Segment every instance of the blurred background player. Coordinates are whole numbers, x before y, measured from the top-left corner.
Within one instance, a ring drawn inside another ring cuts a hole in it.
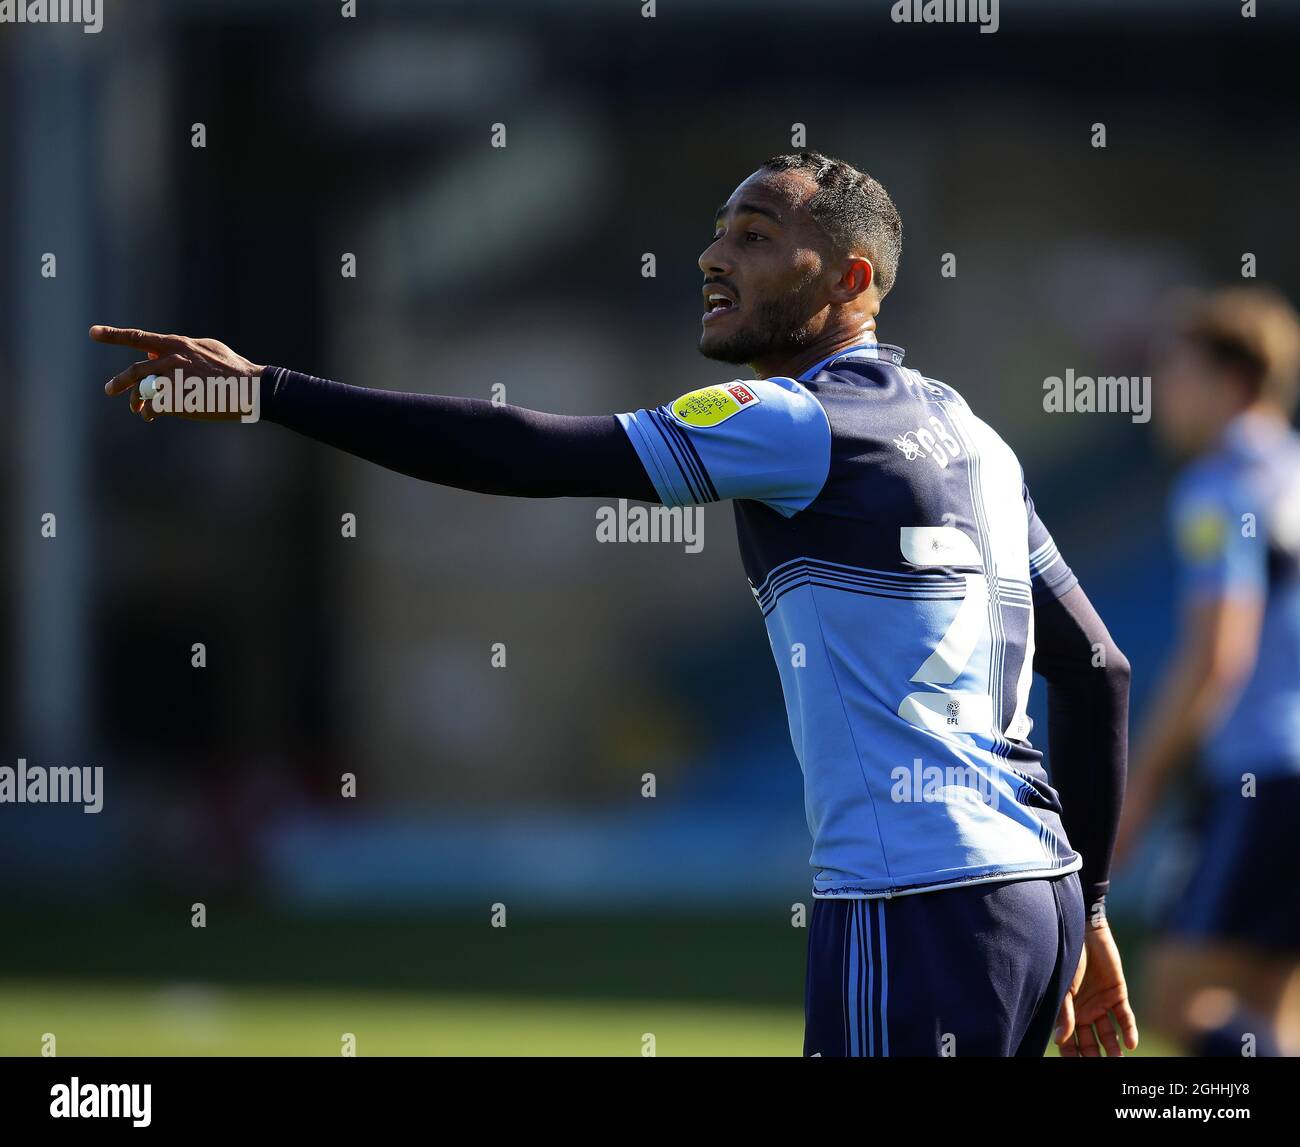
[[[1300,957],[1300,890],[1292,877],[1300,863],[1300,442],[1288,421],[1296,399],[1300,330],[1293,306],[1271,289],[1241,287],[1194,299],[1182,314],[1177,339],[1156,377],[1155,423],[1169,448],[1191,459],[1176,483],[1170,509],[1180,569],[1182,608],[1178,643],[1138,744],[1116,852],[1117,861],[1129,855],[1172,779],[1189,762],[1199,757],[1205,792],[1199,858],[1148,964],[1151,1025],[1197,1055],[1241,1055],[1247,1034],[1257,1039],[1256,1055],[1294,1054],[1299,1050],[1296,983]]]

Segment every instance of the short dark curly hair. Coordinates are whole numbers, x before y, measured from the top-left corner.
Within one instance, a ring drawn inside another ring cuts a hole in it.
[[[844,161],[827,156],[813,149],[772,156],[758,169],[779,172],[795,170],[809,172],[819,189],[808,203],[808,210],[828,236],[839,252],[846,255],[856,250],[872,260],[878,292],[883,297],[894,286],[902,245],[902,224],[897,208],[880,182]]]

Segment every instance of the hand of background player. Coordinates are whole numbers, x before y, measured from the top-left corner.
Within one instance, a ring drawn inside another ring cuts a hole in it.
[[[1106,921],[1086,926],[1084,946],[1074,980],[1063,1001],[1058,1018],[1055,1039],[1062,1057],[1101,1057],[1103,1045],[1108,1056],[1122,1056],[1120,1041],[1131,1051],[1138,1047],[1138,1030],[1130,1003],[1119,953]]]
[[[130,408],[148,423],[163,413],[196,420],[237,421],[241,417],[238,410],[226,412],[203,412],[157,411],[139,395],[139,383],[151,374],[173,377],[176,369],[181,369],[185,377],[259,377],[265,368],[250,362],[219,341],[97,325],[90,327],[90,337],[97,342],[130,347],[148,353],[148,358],[133,364],[105,384],[105,393],[111,396],[130,391]]]

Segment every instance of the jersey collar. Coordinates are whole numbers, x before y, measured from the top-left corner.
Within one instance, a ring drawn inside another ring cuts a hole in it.
[[[839,350],[806,370],[799,377],[798,381],[808,381],[831,364],[842,359],[873,359],[891,362],[895,365],[901,365],[905,352],[902,348],[889,343],[866,342]]]

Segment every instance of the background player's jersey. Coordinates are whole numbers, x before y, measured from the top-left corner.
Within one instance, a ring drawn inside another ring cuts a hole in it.
[[[900,348],[872,343],[844,350],[795,379],[778,377],[703,388],[656,409],[618,416],[666,505],[681,505],[733,498],[744,566],[766,622],[786,701],[794,748],[803,768],[816,896],[864,897],[908,893],[1013,877],[1058,875],[1081,867],[1061,828],[1059,801],[1028,738],[1034,595],[1063,593],[1077,583],[1033,510],[1016,456],[955,391],[904,367]]]
[[[1265,610],[1257,658],[1251,677],[1203,745],[1203,760],[1212,779],[1239,784],[1243,771],[1262,776],[1300,773],[1300,436],[1279,421],[1246,413],[1229,423],[1216,449],[1189,467],[1180,477],[1172,501],[1172,524],[1181,564],[1184,595],[1191,600],[1241,596],[1263,598]]]

